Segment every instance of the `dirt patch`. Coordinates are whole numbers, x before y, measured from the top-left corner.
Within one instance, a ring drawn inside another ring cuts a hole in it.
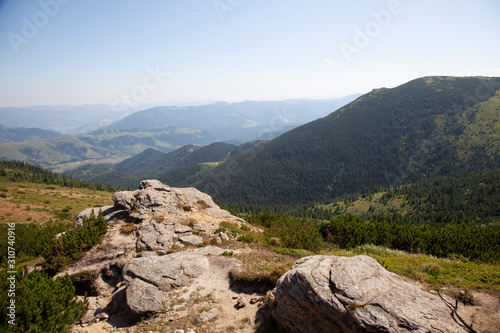
[[[488,293],[472,291],[474,301],[474,305],[470,305],[466,306],[460,303],[457,312],[463,318],[467,324],[473,324],[474,329],[479,332],[500,332],[500,296]]]

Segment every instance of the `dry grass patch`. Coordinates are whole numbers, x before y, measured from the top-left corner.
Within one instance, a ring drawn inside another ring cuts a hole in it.
[[[230,277],[233,283],[248,285],[258,284],[261,285],[267,285],[273,287],[280,276],[287,272],[296,260],[297,258],[289,255],[279,254],[264,248],[259,248],[249,251],[233,255],[242,262],[241,269],[230,271]]]
[[[131,222],[122,226],[120,230],[121,233],[127,235],[135,231],[136,226],[135,223]]]

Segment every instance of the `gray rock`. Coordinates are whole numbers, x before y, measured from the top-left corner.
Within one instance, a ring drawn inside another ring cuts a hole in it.
[[[162,191],[169,192],[171,191],[171,188],[167,185],[157,180],[144,180],[140,182],[140,186],[139,189],[150,189],[158,191]]]
[[[123,209],[118,209],[113,206],[103,206],[101,207],[97,207],[84,209],[84,210],[77,214],[75,222],[75,227],[82,225],[84,219],[90,217],[92,213],[97,217],[100,211],[101,211],[104,218],[109,221],[119,217],[123,213]]]
[[[229,236],[224,232],[220,232],[219,234],[220,238],[224,241],[229,241]]]
[[[265,298],[263,297],[253,297],[252,299],[251,297],[250,304],[254,304],[262,302],[264,302]]]
[[[178,237],[179,240],[185,243],[188,243],[194,245],[198,245],[203,243],[203,238],[195,235],[183,235]]]
[[[175,234],[176,233],[185,233],[192,232],[193,230],[192,228],[186,225],[180,224],[176,224],[174,227]]]
[[[162,291],[169,291],[177,287],[185,286],[194,278],[198,277],[205,271],[209,269],[210,265],[207,255],[220,255],[224,250],[214,247],[205,247],[189,252],[178,252],[163,256],[150,255],[146,257],[136,258],[127,263],[123,269],[122,274],[129,285],[126,290],[127,298],[127,304],[131,310],[137,313],[144,313],[158,310],[162,301],[164,300]],[[149,295],[156,295],[157,300],[153,301]]]
[[[105,320],[109,319],[109,315],[104,312],[101,312],[99,313],[94,317],[100,320]]]
[[[237,300],[236,308],[238,309],[242,308],[246,306],[246,304],[243,298],[244,297],[239,297]]]
[[[170,214],[179,215],[189,207],[189,211],[204,211],[205,213],[220,217],[230,218],[232,216],[226,211],[221,209],[215,204],[210,196],[194,188],[172,188],[156,180],[143,180],[138,190],[134,191],[123,191],[114,193],[113,198],[115,208],[126,210],[131,217],[143,220],[152,218],[154,216],[162,216]]]
[[[114,202],[114,207],[127,210],[130,213],[135,205],[136,199],[134,193],[135,192],[127,191],[121,191],[119,192],[115,192],[112,197],[112,199]]]
[[[161,310],[163,306],[163,302],[165,299],[165,295],[159,290],[157,286],[146,282],[140,279],[133,279],[130,283],[126,290],[127,306],[134,312],[138,314],[144,314],[152,312],[157,312]]]
[[[151,220],[146,220],[137,228],[136,232],[137,236],[136,249],[139,250],[145,250],[149,251],[156,250],[162,254],[166,254],[174,243],[174,237],[175,233],[164,225],[160,223],[158,223],[154,220],[150,219]]]
[[[216,318],[221,312],[218,308],[213,308],[209,310],[201,312],[197,319],[198,322],[201,323],[205,323]]]
[[[328,256],[313,256],[299,259],[289,271],[279,279],[271,297],[272,315],[281,327],[289,333],[319,332],[466,332],[463,328],[453,321],[448,308],[440,298],[404,281],[397,275],[387,271],[373,259],[367,256],[346,257]]]

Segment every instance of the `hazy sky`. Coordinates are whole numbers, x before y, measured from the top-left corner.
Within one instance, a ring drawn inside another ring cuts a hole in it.
[[[338,97],[353,93],[364,93],[379,87],[393,87],[418,77],[432,75],[468,76],[473,75],[500,76],[500,1],[496,0],[391,0],[387,1],[313,0],[0,0],[0,106],[111,104],[115,105],[177,101],[221,100],[227,101]]]

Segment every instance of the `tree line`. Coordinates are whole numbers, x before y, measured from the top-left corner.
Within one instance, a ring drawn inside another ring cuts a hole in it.
[[[51,185],[58,185],[73,188],[86,188],[96,190],[113,192],[120,190],[120,187],[115,187],[98,183],[76,179],[70,176],[60,175],[36,165],[22,161],[0,161],[0,176],[4,177],[13,182],[24,182],[39,183]]]

